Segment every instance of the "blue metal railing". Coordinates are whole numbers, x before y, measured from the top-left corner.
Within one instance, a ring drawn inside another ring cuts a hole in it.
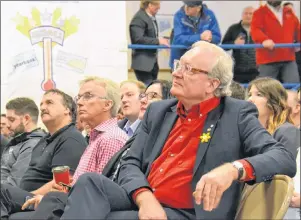
[[[190,47],[191,46],[179,45],[171,45],[168,47],[164,45],[151,45],[133,44],[129,44],[128,47],[130,49],[172,49],[170,48],[179,49],[189,49]],[[263,45],[261,44],[246,44],[242,45],[230,44],[221,44],[220,47],[224,49],[244,49],[259,48],[263,48]],[[294,48],[301,47],[301,43],[283,43],[279,44],[275,44],[275,48]]]
[[[162,45],[151,45],[133,44],[129,44],[128,47],[130,49],[172,49],[170,48],[179,49],[189,49],[190,47],[191,46],[177,45],[170,45],[170,47],[169,47]],[[242,45],[230,44],[221,44],[220,47],[224,49],[242,49],[259,48],[263,48],[263,45],[261,44],[246,44]],[[294,48],[301,47],[301,43],[283,43],[279,44],[275,44],[275,48]],[[287,89],[297,90],[300,86],[300,84],[284,83],[283,86]],[[243,84],[244,87],[246,87],[249,85],[247,84]]]
[[[284,83],[282,84],[285,89],[293,90],[297,90],[300,86],[300,83]],[[248,84],[240,84],[246,88],[248,87]]]

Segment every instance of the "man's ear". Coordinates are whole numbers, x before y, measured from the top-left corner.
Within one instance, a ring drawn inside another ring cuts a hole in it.
[[[30,121],[31,119],[31,116],[28,114],[25,114],[22,119],[22,121],[25,127]]]
[[[113,106],[113,101],[111,100],[106,100],[104,108],[105,113],[106,112],[111,110]]]

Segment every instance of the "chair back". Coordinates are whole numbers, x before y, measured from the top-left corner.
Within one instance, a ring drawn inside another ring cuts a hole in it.
[[[283,175],[275,175],[272,181],[268,182],[264,182],[250,186],[246,185],[242,193],[240,203],[238,207],[236,215],[235,220],[252,219],[283,219],[286,213],[293,195],[294,190],[293,181],[290,177]]]

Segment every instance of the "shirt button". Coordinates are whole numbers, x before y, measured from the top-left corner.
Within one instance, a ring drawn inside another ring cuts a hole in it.
[[[163,172],[163,171],[162,167],[159,171],[162,172]]]
[[[201,114],[198,116],[202,117],[204,115]]]
[[[191,120],[192,119],[188,118],[188,122],[191,122]]]
[[[175,155],[170,152],[169,155],[172,157]]]
[[[184,136],[179,136],[180,139],[184,138],[182,137]]]

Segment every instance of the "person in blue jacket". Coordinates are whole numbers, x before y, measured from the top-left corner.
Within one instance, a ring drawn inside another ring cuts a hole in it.
[[[172,45],[179,45],[192,46],[196,42],[202,40],[210,42],[215,44],[219,44],[221,40],[221,35],[219,25],[213,11],[212,11],[205,6],[202,1],[183,1],[184,5],[178,10],[174,16],[174,27],[173,34]],[[175,59],[177,60],[188,50],[184,49],[171,49],[170,60],[170,66],[173,70],[173,64]]]

